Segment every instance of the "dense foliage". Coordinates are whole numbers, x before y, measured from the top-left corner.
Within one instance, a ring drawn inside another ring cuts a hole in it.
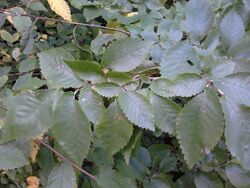
[[[20,188],[24,187],[33,188],[43,187],[52,188],[183,188],[250,188],[250,32],[250,0],[191,0],[187,1],[155,0],[98,0],[94,1],[80,0],[0,0],[0,7],[0,141],[0,187]]]

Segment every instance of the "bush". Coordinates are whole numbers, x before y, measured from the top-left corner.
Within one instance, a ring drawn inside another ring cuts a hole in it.
[[[233,187],[246,188],[250,187],[250,45],[249,31],[250,0],[195,0],[185,1],[149,0],[108,0],[104,1],[70,0],[25,0],[15,1],[1,0],[0,5],[0,87],[0,121],[0,187],[57,188],[175,188],[202,188],[209,187],[214,188]]]

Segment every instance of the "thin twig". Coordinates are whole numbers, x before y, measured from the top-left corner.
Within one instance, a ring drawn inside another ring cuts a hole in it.
[[[76,36],[76,29],[77,29],[79,25],[76,25],[73,30],[73,33],[72,31],[74,41],[77,47],[83,51],[89,53],[89,51],[81,47],[78,42]]]
[[[80,171],[84,174],[91,178],[92,180],[96,181],[96,177],[83,169],[68,159],[61,154],[53,148],[48,144],[42,140],[40,139],[35,139],[35,143],[36,142],[39,144],[41,144],[47,148],[60,158],[65,161],[69,162],[72,166]]]
[[[35,18],[35,19],[47,21],[49,20],[50,21],[58,22],[68,24],[74,25],[78,25],[92,28],[97,28],[102,29],[115,31],[129,35],[130,35],[130,32],[129,32],[115,28],[103,26],[92,24],[83,23],[77,22],[72,22],[64,20],[51,18],[39,16],[34,15],[30,14],[25,14],[21,13],[17,15],[21,16]],[[0,13],[3,13],[9,15],[13,12],[12,11],[8,9],[0,9]]]

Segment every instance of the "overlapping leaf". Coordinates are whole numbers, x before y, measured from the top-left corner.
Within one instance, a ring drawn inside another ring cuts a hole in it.
[[[124,113],[129,120],[136,125],[142,128],[147,129],[154,131],[154,117],[151,104],[149,102],[144,96],[136,92],[128,91],[127,92],[121,93],[118,97],[118,101],[121,108]]]
[[[73,72],[64,62],[64,61],[69,60],[73,60],[73,57],[69,52],[62,48],[55,48],[39,53],[38,55],[40,63],[40,67],[42,72],[44,76],[47,80],[50,87],[53,88],[59,88],[80,87],[82,83],[76,76]]]
[[[189,167],[192,168],[198,160],[202,159],[209,151],[215,147],[219,140],[222,135],[224,126],[224,122],[222,110],[219,102],[219,98],[214,90],[208,90],[203,93],[195,97],[188,103],[184,107],[181,111],[177,119],[177,137],[179,140],[182,151]]]
[[[96,134],[97,138],[96,143],[97,141],[98,146],[103,148],[107,151],[112,154],[114,154],[124,147],[129,141],[129,140],[132,135],[133,131],[133,127],[132,123],[129,122],[122,112],[118,104],[119,103],[115,101],[115,102],[111,104],[107,110],[101,117],[96,126]]]
[[[145,62],[148,57],[150,48],[151,47],[151,43],[143,41],[139,39],[136,39],[128,38],[126,39],[119,40],[115,42],[114,42],[106,49],[102,59],[102,65],[109,68],[113,69],[114,71],[123,72],[127,72],[132,70],[139,66],[141,64]]]
[[[174,80],[170,80],[162,78],[157,80],[154,80],[151,85],[151,88],[157,95],[165,97],[172,97],[176,96],[189,97],[193,96],[203,91],[206,86],[206,79],[199,76],[200,75],[192,74],[184,74],[177,77]]]
[[[225,115],[226,128],[225,131],[226,143],[228,148],[232,155],[236,157],[240,162],[244,169],[246,169],[250,171],[250,148],[249,144],[250,140],[250,108],[243,105],[238,104],[231,100],[226,98],[223,98],[222,103],[223,111]]]
[[[78,103],[74,100],[73,95],[69,93],[65,93],[59,100],[54,114],[54,123],[52,128],[52,132],[55,138],[64,151],[78,164],[80,164],[86,156],[89,150],[91,139],[91,129],[90,124],[85,115],[82,111]]]
[[[73,168],[70,164],[66,162],[63,162],[59,164],[59,165],[52,169],[52,170],[48,178],[47,187],[48,188],[68,188],[72,187],[72,188],[76,186],[76,180],[75,173]]]
[[[79,103],[82,110],[85,114],[86,116],[91,122],[96,123],[97,121],[105,110],[105,109],[102,98],[94,91],[90,88],[86,87],[87,88],[81,89],[79,97]]]

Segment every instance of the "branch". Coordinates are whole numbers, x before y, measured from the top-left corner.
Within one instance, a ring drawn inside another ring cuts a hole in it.
[[[48,21],[48,20],[51,21],[58,22],[68,24],[82,26],[93,28],[97,28],[102,29],[115,31],[129,35],[132,33],[126,31],[115,28],[103,26],[92,24],[83,23],[77,22],[72,22],[64,20],[51,18],[39,16],[34,15],[30,14],[25,14],[21,13],[17,15],[27,17],[34,18],[39,20]],[[11,15],[12,11],[8,9],[0,9],[0,13],[5,13],[3,14]]]
[[[72,166],[84,174],[89,177],[93,180],[96,181],[96,177],[83,169],[68,159],[61,154],[53,148],[48,144],[43,141],[44,140],[39,139],[35,139],[35,143],[36,142],[39,144],[41,144],[47,148],[60,158],[65,161],[69,162]]]

